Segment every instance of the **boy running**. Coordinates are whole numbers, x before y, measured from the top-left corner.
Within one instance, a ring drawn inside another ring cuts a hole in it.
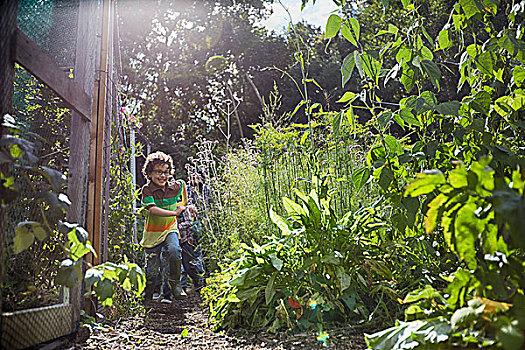
[[[142,188],[142,206],[145,210],[146,221],[141,245],[145,248],[146,258],[146,286],[144,295],[146,307],[151,303],[156,283],[161,273],[161,252],[164,247],[168,263],[168,283],[175,299],[182,299],[188,297],[180,285],[182,257],[177,221],[177,216],[183,212],[187,203],[187,187],[183,180],[174,180],[171,176],[173,172],[173,159],[168,155],[160,151],[148,155],[141,173],[149,180]]]

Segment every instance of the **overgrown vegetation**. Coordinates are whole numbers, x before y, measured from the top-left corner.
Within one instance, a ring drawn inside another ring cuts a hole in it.
[[[128,32],[130,64],[125,77],[130,100],[137,105],[143,132],[182,161],[194,147],[186,168],[190,184],[197,175],[204,181],[199,190],[205,198],[199,207],[203,224],[202,246],[210,277],[202,294],[209,307],[210,324],[215,328],[248,327],[272,332],[317,329],[320,342],[329,343],[327,328],[336,324],[366,325],[379,331],[365,336],[368,346],[377,349],[445,348],[463,347],[521,349],[525,343],[524,189],[525,185],[525,47],[523,21],[525,10],[522,2],[489,0],[430,1],[417,0],[352,2],[334,1],[340,9],[328,17],[323,39],[315,29],[301,23],[281,38],[253,28],[253,19],[262,17],[261,1],[251,1],[230,9],[223,1],[200,8],[195,4],[185,14],[159,7],[149,18],[153,26],[150,35],[137,46]],[[87,280],[103,300],[113,295],[113,279],[122,283],[124,289],[142,286],[138,266],[126,263],[140,261],[135,239],[131,235],[134,217],[131,203],[137,197],[127,167],[129,159],[123,135],[114,135],[113,179],[110,223],[111,257],[121,265],[108,264],[89,270]],[[30,154],[30,145],[20,139],[8,142],[9,162]],[[250,55],[256,44],[275,49],[276,55],[288,55],[276,64],[273,58]],[[67,224],[71,244],[87,249],[82,228]],[[43,232],[39,223],[25,223],[20,228],[33,242]],[[65,284],[78,268],[74,257],[58,273]],[[261,91],[251,85],[251,76],[287,79],[265,84]],[[17,195],[12,182],[3,171],[3,194],[12,199]],[[181,54],[167,43],[174,32],[181,31]],[[144,46],[167,55],[143,55]],[[34,169],[52,180],[59,174]],[[234,34],[245,39],[240,47],[232,39]],[[209,34],[220,28],[223,41]],[[228,26],[223,19],[233,14],[238,15]],[[126,303],[126,293],[116,294]],[[260,69],[270,62],[273,69]],[[254,135],[237,143],[243,135]],[[52,191],[58,200],[59,187]]]
[[[260,126],[250,157],[260,164],[260,176],[236,180],[229,163],[223,167],[229,189],[249,185],[247,192],[264,200],[267,214],[280,230],[264,230],[236,246],[243,247],[233,261],[222,265],[205,293],[210,305],[210,317],[217,327],[261,325],[269,329],[321,326],[334,319],[387,324],[397,318],[406,321],[390,329],[366,336],[369,346],[377,349],[408,348],[433,344],[447,347],[471,345],[517,349],[523,345],[524,280],[523,248],[520,242],[523,216],[523,181],[524,51],[522,21],[524,9],[519,4],[491,1],[463,0],[452,6],[448,20],[432,37],[426,29],[428,10],[421,2],[405,0],[400,8],[383,0],[386,12],[390,4],[411,22],[410,28],[386,24],[378,34],[382,48],[370,48],[360,35],[361,24],[344,11],[330,16],[327,21],[326,38],[340,34],[355,46],[341,67],[343,86],[353,73],[360,74],[362,89],[346,92],[339,101],[346,107],[338,113],[319,113],[307,97],[297,107],[305,106],[310,122],[292,136],[289,128]],[[366,164],[353,162],[348,153],[332,162],[338,143],[332,142],[345,127],[349,131],[341,138],[366,153]],[[406,91],[399,100],[381,100],[383,86],[396,79]],[[289,138],[296,150],[304,149],[298,163],[279,142]],[[297,46],[296,61],[308,71],[303,47]],[[231,213],[254,207],[248,201],[232,204]],[[362,200],[343,202],[356,196],[361,188],[370,188]],[[246,151],[237,150],[225,160],[247,157]],[[355,110],[369,121],[359,127]],[[442,92],[457,85],[457,93]],[[302,84],[316,83],[305,76]],[[267,163],[269,150],[275,153]],[[306,165],[298,173],[298,164]],[[457,101],[446,96],[459,96]],[[442,71],[448,72],[444,82]]]

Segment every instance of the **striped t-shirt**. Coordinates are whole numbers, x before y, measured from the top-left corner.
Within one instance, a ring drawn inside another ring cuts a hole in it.
[[[154,247],[162,243],[165,239],[169,232],[178,232],[176,216],[168,217],[162,217],[153,215],[147,210],[154,206],[167,210],[171,210],[176,211],[178,202],[181,205],[184,200],[183,196],[185,184],[183,180],[170,180],[163,188],[150,181],[142,187],[142,205],[146,219],[143,237],[141,241],[141,245],[146,248]]]

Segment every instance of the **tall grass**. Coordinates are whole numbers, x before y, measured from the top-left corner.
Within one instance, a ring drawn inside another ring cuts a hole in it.
[[[342,127],[338,135],[331,135],[330,119],[333,114],[318,114],[312,128],[301,124],[284,127],[270,123],[255,126],[255,141],[245,140],[240,145],[221,156],[218,144],[201,138],[196,144],[198,151],[195,157],[189,159],[187,169],[191,180],[198,171],[212,194],[212,200],[205,205],[203,216],[204,226],[203,247],[205,254],[215,267],[215,260],[225,261],[236,258],[241,243],[262,243],[264,238],[276,233],[277,229],[270,219],[270,209],[284,215],[282,197],[296,199],[292,189],[296,188],[308,194],[313,188],[310,180],[314,174],[330,174],[331,196],[334,200],[336,213],[340,217],[353,208],[368,204],[373,198],[375,193],[369,185],[358,191],[352,180],[352,173],[365,165],[367,143],[364,136],[352,136],[349,126]]]

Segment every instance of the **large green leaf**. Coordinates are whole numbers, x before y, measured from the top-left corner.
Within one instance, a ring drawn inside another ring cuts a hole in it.
[[[343,94],[343,96],[337,101],[336,102],[338,103],[351,102],[357,98],[357,94],[353,92],[348,91]]]
[[[291,231],[291,227],[289,223],[283,218],[274,212],[273,209],[270,209],[270,218],[280,229],[284,235],[289,235]]]
[[[277,275],[277,272],[276,272],[274,273],[273,273],[268,282],[265,288],[265,301],[266,305],[269,305],[273,298],[276,292],[274,287],[274,283]]]
[[[450,42],[449,35],[449,30],[444,29],[439,32],[438,39],[439,49],[443,49],[443,50],[447,49],[452,46],[452,43]]]
[[[477,56],[475,60],[477,68],[483,73],[489,75],[489,76],[493,76],[493,61],[492,57],[493,53],[489,52],[485,52]]]
[[[78,227],[71,231],[67,234],[68,240],[70,244],[70,257],[75,261],[81,258],[86,254],[90,252],[96,256],[96,253],[90,243],[87,239],[83,239],[84,235],[82,231],[86,231],[82,227],[78,226]],[[78,238],[83,237],[80,239]]]
[[[95,294],[100,301],[105,301],[106,299],[110,299],[113,297],[114,289],[112,281],[108,279],[104,279],[96,283],[94,290]]]
[[[409,292],[404,299],[402,303],[410,303],[422,300],[432,301],[433,300],[443,300],[442,295],[436,289],[429,285],[427,285],[422,289],[418,289],[414,291]]]
[[[339,31],[341,26],[342,20],[338,15],[334,14],[330,15],[327,21],[325,32],[325,39],[328,39],[334,37]]]
[[[491,94],[486,91],[480,91],[475,94],[473,99],[469,102],[469,106],[473,109],[477,111],[486,115],[490,114],[489,113],[489,112],[491,106],[492,100]]]
[[[479,286],[479,282],[470,271],[460,268],[454,273],[452,280],[447,287],[446,290],[449,294],[447,301],[448,304],[456,306],[457,305],[461,307],[465,304],[465,297],[469,291],[474,289]]]
[[[290,199],[286,197],[282,197],[284,207],[287,212],[292,218],[297,220],[301,220],[302,216],[306,216],[306,212],[302,206],[296,203]]]
[[[343,88],[346,84],[351,78],[352,73],[356,65],[355,57],[356,53],[355,51],[347,55],[343,61],[343,63],[341,66],[342,84]]]
[[[457,167],[449,172],[449,181],[451,186],[455,188],[460,188],[467,187],[468,185],[468,173],[464,166],[463,167],[462,165]]]
[[[146,283],[146,278],[145,274],[141,268],[138,265],[134,264],[130,264],[130,268],[128,276],[129,279],[133,288],[135,289],[136,293],[140,295],[143,291],[145,287]]]
[[[407,64],[403,63],[402,66],[402,73],[400,78],[401,82],[404,86],[406,91],[410,93],[414,85],[416,78],[416,72]]]
[[[368,51],[361,54],[361,60],[364,73],[378,84],[379,76],[381,70],[382,62],[375,58],[373,53]]]
[[[433,85],[439,90],[440,88],[440,83],[439,83],[441,76],[441,72],[438,66],[433,62],[429,60],[423,60],[420,62],[422,68],[428,75]]]
[[[393,116],[393,114],[389,111],[383,111],[377,118],[378,123],[380,127],[380,128],[384,130],[389,124]]]
[[[443,205],[448,201],[449,197],[446,193],[440,193],[430,202],[428,206],[429,208],[426,213],[425,229],[427,234],[432,233],[436,228],[441,219],[441,216],[444,210]]]
[[[384,191],[388,191],[390,185],[395,179],[393,171],[388,167],[386,166],[381,166],[383,167],[377,169],[374,171],[374,175],[377,181],[380,186]]]
[[[388,30],[381,30],[375,35],[378,36],[386,34],[397,34],[399,30],[399,28],[398,28],[392,24],[389,23],[388,26]]]
[[[35,240],[35,236],[33,233],[31,222],[22,222],[17,225],[15,232],[15,236],[13,240],[14,245],[13,246],[14,253],[17,254],[27,249],[33,244]]]
[[[475,243],[480,236],[486,226],[483,221],[476,217],[475,213],[478,208],[478,204],[470,202],[466,204],[459,209],[454,220],[454,232],[456,249],[461,259],[462,259],[466,262],[470,269],[474,269],[477,267],[476,252],[476,247]]]
[[[525,67],[521,66],[515,66],[513,70],[513,75],[514,83],[519,87],[521,87],[523,84],[525,80]]]
[[[307,205],[309,210],[310,216],[309,215],[310,223],[313,224],[315,228],[319,227],[321,222],[321,212],[318,198],[316,193],[315,190],[312,190],[309,195]]]
[[[370,177],[370,169],[367,167],[363,167],[355,171],[352,175],[352,181],[355,186],[357,191],[358,191],[366,184]]]
[[[462,104],[458,101],[446,101],[448,102],[441,103],[436,107],[437,111],[441,114],[446,115],[451,115],[458,116],[459,114],[459,110]]]
[[[451,327],[449,321],[443,317],[439,317],[425,320],[420,320],[409,322],[401,322],[400,320],[398,325],[370,335],[365,333],[365,339],[369,348],[381,350],[404,349],[410,349],[415,348],[419,345],[424,346],[423,344],[431,344],[446,343],[451,332]]]
[[[403,148],[402,146],[396,138],[391,135],[386,135],[385,138],[385,142],[390,155],[400,155],[404,153]]]
[[[464,12],[467,19],[469,19],[479,13],[480,13],[480,11],[476,3],[476,0],[459,0],[459,3]]]
[[[75,286],[81,275],[81,266],[79,262],[75,262],[70,259],[66,259],[61,262],[60,268],[56,275],[55,280],[57,284],[62,285],[69,288],[73,288]]]
[[[14,245],[13,247],[15,255],[25,250],[31,246],[36,238],[41,241],[47,237],[47,233],[41,224],[37,222],[31,221],[24,221],[17,224],[15,231],[15,236],[13,240]]]
[[[336,271],[336,274],[340,290],[342,292],[344,291],[351,286],[351,278],[345,271],[343,267],[338,267]]]
[[[350,18],[349,21],[344,23],[341,32],[344,38],[345,38],[351,43],[355,46],[358,47],[358,43],[360,35],[360,27],[358,21],[354,18]]]
[[[407,108],[401,108],[397,113],[402,120],[406,123],[410,125],[415,125],[413,126],[421,127],[422,125],[418,118],[413,114],[411,109]]]
[[[415,179],[411,181],[407,187],[405,192],[405,196],[409,196],[414,197],[424,194],[428,194],[430,193],[440,186],[446,183],[446,180],[444,175],[441,171],[437,170],[433,170],[431,171],[427,171],[423,173],[418,174]]]
[[[505,117],[512,113],[513,109],[513,107],[512,109],[513,100],[511,96],[502,96],[495,101],[494,106],[494,110],[500,115],[504,117]]]

